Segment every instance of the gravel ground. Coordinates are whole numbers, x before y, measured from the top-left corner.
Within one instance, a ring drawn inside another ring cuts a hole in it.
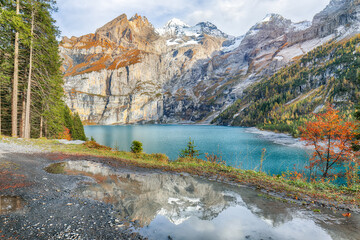
[[[21,146],[13,143],[0,142],[0,239],[143,239],[139,234],[132,232],[133,224],[121,219],[116,219],[117,212],[108,204],[87,199],[74,198],[71,194],[72,190],[86,177],[50,174],[43,170],[45,166],[55,162],[48,157],[52,154],[36,154],[47,152],[43,149],[35,148],[30,145]],[[10,200],[11,204],[7,204]]]
[[[14,142],[12,139],[8,138],[3,138],[2,142],[1,140],[0,143],[0,154],[5,153],[34,153],[47,152],[47,150],[46,149],[33,146],[32,144],[25,139],[19,139],[16,141],[20,141],[22,145],[18,145],[20,144]]]

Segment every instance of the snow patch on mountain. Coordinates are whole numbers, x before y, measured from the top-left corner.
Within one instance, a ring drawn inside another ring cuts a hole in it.
[[[312,25],[310,21],[303,21],[298,23],[294,23],[292,24],[293,30],[294,31],[302,31],[307,29],[311,27],[311,25]]]
[[[224,42],[221,49],[222,52],[227,53],[233,51],[240,46],[241,43],[245,36],[242,36],[238,37],[232,38]]]
[[[277,57],[283,57],[283,59],[287,62],[292,61],[296,58],[303,55],[319,46],[320,46],[328,42],[334,38],[336,36],[333,34],[323,38],[318,38],[303,42],[304,43],[295,44],[291,46],[280,51],[277,55]]]
[[[174,46],[179,45],[179,47],[187,46],[191,45],[195,45],[199,44],[199,41],[192,39],[191,39],[187,41],[185,41],[180,38],[175,38],[177,39],[170,39],[166,41],[166,45],[169,46]]]

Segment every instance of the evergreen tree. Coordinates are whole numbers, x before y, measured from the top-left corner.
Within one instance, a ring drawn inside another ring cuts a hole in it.
[[[143,151],[142,144],[140,141],[135,141],[137,140],[133,141],[131,146],[130,149],[132,153],[141,153]]]
[[[0,0],[0,97],[0,134],[15,135],[20,132],[22,136],[55,138],[64,131],[64,127],[70,126],[76,138],[85,139],[82,123],[77,115],[73,116],[64,102],[63,76],[60,70],[61,64],[57,39],[59,32],[51,15],[56,9],[56,2],[52,0]],[[15,39],[18,34],[18,58],[15,57]],[[18,59],[18,73],[16,74],[16,64],[14,59]],[[16,75],[18,75],[17,88],[14,80]],[[18,4],[22,7],[17,11]]]
[[[73,117],[73,119],[74,127],[72,136],[74,140],[81,140],[86,141],[87,139],[84,130],[84,128],[79,115],[78,113],[75,113]]]
[[[193,143],[195,142],[190,139],[192,138],[189,138],[189,140],[187,144],[187,147],[185,149],[181,150],[180,154],[178,155],[182,158],[187,157],[195,158],[193,157],[198,157],[200,155],[198,149],[197,151],[195,144]]]
[[[64,122],[64,126],[70,130],[70,134],[73,134],[74,124],[72,114],[70,109],[66,106],[63,109]]]

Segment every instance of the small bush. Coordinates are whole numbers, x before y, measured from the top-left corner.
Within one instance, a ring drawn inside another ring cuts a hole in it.
[[[179,158],[174,162],[179,163],[191,163],[203,165],[206,161],[198,158],[188,157],[181,157]]]
[[[135,141],[137,140],[133,141],[130,149],[132,153],[141,153],[143,151],[142,144],[140,141]]]
[[[222,159],[222,155],[221,154],[217,155],[213,153],[209,154],[210,153],[205,153],[205,157],[206,161],[207,161],[214,164],[219,164],[226,165],[226,162]]]
[[[150,155],[151,157],[156,159],[158,161],[162,163],[166,163],[165,164],[169,163],[169,158],[166,154],[158,153],[154,153]]]
[[[69,141],[72,140],[71,133],[70,135],[70,130],[68,128],[64,127],[62,128],[64,129],[63,132],[59,133],[58,135],[58,139],[64,139]]]
[[[111,148],[106,146],[101,145],[97,143],[94,141],[88,141],[86,142],[82,145],[86,145],[85,146],[92,149],[111,150]]]

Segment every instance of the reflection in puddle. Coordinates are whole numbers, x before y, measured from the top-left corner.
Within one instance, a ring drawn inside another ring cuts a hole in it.
[[[83,184],[75,190],[75,196],[89,198],[112,204],[117,211],[117,218],[139,222],[139,230],[141,234],[152,239],[181,239],[319,239],[360,239],[358,231],[360,227],[360,215],[353,214],[351,218],[342,218],[341,213],[335,214],[323,210],[321,214],[303,209],[298,206],[268,199],[258,196],[258,192],[248,189],[228,186],[228,185],[201,180],[192,177],[161,173],[163,174],[151,173],[118,172],[99,163],[84,161],[69,161],[64,164],[64,173],[72,175],[83,175],[91,177],[91,181]]]
[[[23,208],[24,204],[25,205],[23,200],[19,197],[5,196],[0,196],[0,214],[6,214],[14,212]]]

